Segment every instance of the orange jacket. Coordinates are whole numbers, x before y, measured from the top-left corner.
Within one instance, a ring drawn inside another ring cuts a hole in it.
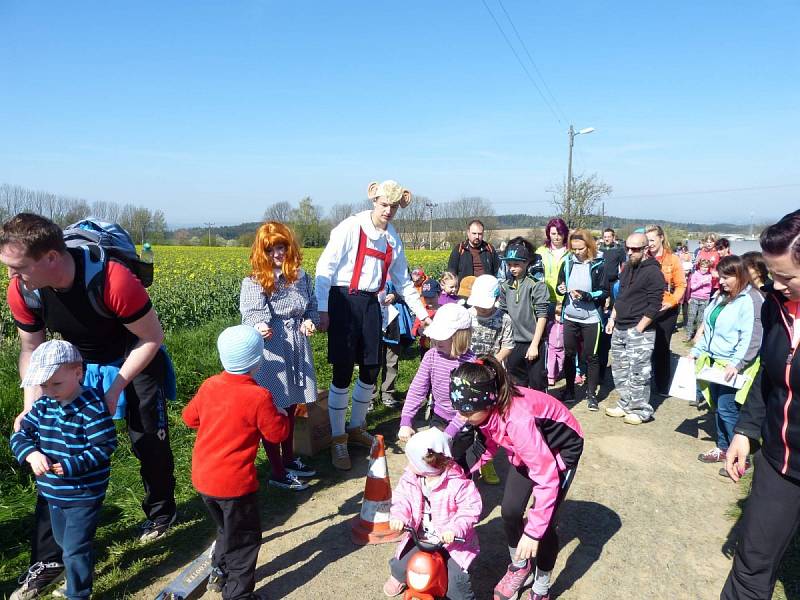
[[[661,270],[667,284],[667,289],[664,293],[663,299],[663,303],[672,307],[680,305],[683,301],[687,285],[686,278],[680,258],[676,254],[666,251],[659,257],[655,257],[661,266]]]

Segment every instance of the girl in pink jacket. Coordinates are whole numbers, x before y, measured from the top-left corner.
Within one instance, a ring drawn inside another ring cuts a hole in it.
[[[478,540],[474,528],[480,518],[483,503],[474,482],[466,476],[463,470],[452,458],[449,437],[436,427],[412,435],[405,447],[408,464],[393,492],[390,513],[390,529],[401,532],[405,526],[414,527],[423,538],[444,540],[447,557],[448,579],[447,599],[474,600],[468,569],[479,550]],[[389,596],[399,595],[405,588],[406,566],[416,550],[407,533],[398,544],[396,554],[390,561],[391,576],[384,585],[384,593]],[[454,542],[455,537],[465,538],[465,542]]]
[[[515,386],[510,382],[500,363],[490,356],[483,356],[477,362],[461,364],[451,373],[450,392],[452,405],[468,423],[479,428],[485,439],[485,451],[471,470],[476,470],[503,447],[510,463],[501,508],[511,559],[507,572],[494,589],[494,600],[507,600],[514,597],[532,573],[532,558],[536,558],[536,572],[529,600],[549,600],[550,574],[555,564],[559,546],[556,530],[556,515],[571,483],[583,449],[583,433],[580,425],[569,410],[557,399],[542,392]],[[535,499],[524,523],[523,515],[532,494]]]

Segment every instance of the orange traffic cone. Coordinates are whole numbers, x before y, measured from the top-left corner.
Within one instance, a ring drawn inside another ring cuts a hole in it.
[[[392,492],[388,472],[388,467],[385,454],[384,439],[382,435],[375,435],[371,450],[369,468],[367,475],[364,497],[360,515],[354,517],[351,521],[351,538],[354,543],[360,545],[384,543],[396,541],[403,533],[391,531],[389,527],[391,499]]]

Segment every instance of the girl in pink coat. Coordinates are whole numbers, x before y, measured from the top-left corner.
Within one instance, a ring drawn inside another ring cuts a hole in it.
[[[501,508],[511,559],[507,572],[494,589],[494,600],[507,600],[515,596],[532,574],[532,559],[536,558],[536,572],[528,600],[549,600],[550,575],[555,563],[559,547],[556,529],[556,515],[571,483],[583,449],[583,433],[580,425],[568,409],[557,399],[542,392],[515,386],[510,382],[500,363],[490,356],[483,356],[474,363],[463,363],[451,373],[450,392],[452,405],[469,424],[478,427],[485,440],[485,451],[471,470],[476,471],[502,447],[510,463]],[[532,494],[535,500],[524,522],[523,516]]]
[[[466,476],[463,470],[452,458],[449,437],[436,427],[412,435],[405,447],[408,464],[393,492],[390,514],[390,529],[401,532],[404,526],[415,528],[422,537],[439,539],[445,542],[448,573],[448,598],[452,600],[474,600],[468,569],[479,550],[478,540],[474,528],[480,518],[483,503],[474,482]],[[398,596],[405,588],[406,566],[416,550],[407,533],[398,544],[396,554],[390,561],[391,576],[383,586],[386,596]],[[465,542],[454,542],[455,537],[464,538]]]

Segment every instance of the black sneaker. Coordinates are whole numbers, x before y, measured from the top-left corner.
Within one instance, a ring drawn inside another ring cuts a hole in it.
[[[214,567],[210,573],[206,589],[210,592],[221,592],[227,580],[227,574],[218,567]]]
[[[282,479],[276,479],[270,478],[268,482],[270,486],[297,491],[301,491],[308,488],[309,484],[300,480],[299,478],[291,474],[288,471]]]
[[[596,398],[592,396],[588,396],[587,399],[587,407],[589,411],[598,411],[599,408],[597,399]]]
[[[562,393],[561,401],[565,403],[569,402],[573,402],[575,399],[575,395],[574,388],[570,389],[569,387],[565,387]]]
[[[316,476],[316,471],[303,463],[303,461],[299,458],[295,458],[289,465],[285,465],[286,472],[295,476],[296,477],[303,477],[308,478]]]
[[[54,562],[37,562],[29,567],[27,571],[18,578],[19,587],[10,595],[9,600],[28,600],[37,598],[56,586],[64,577],[64,567],[62,563]]]
[[[147,520],[142,524],[141,528],[143,532],[139,539],[140,542],[150,542],[164,535],[172,525],[176,522],[177,517],[176,513],[171,515],[162,516],[152,520]]]
[[[382,400],[382,404],[387,408],[394,409],[400,408],[404,405],[404,401],[394,397],[386,397]]]

